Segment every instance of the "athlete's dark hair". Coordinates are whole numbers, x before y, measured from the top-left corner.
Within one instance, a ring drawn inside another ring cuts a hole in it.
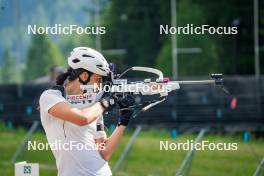
[[[86,70],[81,68],[77,69],[73,69],[70,67],[66,70],[68,71],[57,76],[56,81],[56,85],[58,85],[62,86],[67,78],[68,78],[69,81],[72,81],[79,77],[80,74],[84,72],[87,72],[89,75],[87,82],[89,82],[92,75],[92,72]]]

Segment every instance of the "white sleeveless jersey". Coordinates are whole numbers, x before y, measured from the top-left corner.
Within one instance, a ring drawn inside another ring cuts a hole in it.
[[[71,106],[80,109],[88,107],[94,104],[99,101],[99,100],[102,96],[103,92],[97,93],[87,92],[87,93],[80,95],[66,95],[66,99],[69,104],[71,104]],[[97,126],[101,126],[103,129],[104,124],[103,120],[103,116],[101,115],[97,120],[92,123],[88,125],[86,125],[88,131],[89,129],[90,133],[94,135],[94,139],[102,138],[103,136],[105,139],[106,135],[106,134],[104,130],[97,129]],[[65,124],[68,123],[72,124],[73,123],[67,122],[65,122]],[[64,129],[65,131],[65,128]]]
[[[64,98],[59,90],[54,90],[50,89],[43,92],[39,99],[41,120],[43,126],[49,143],[52,144],[60,144],[60,147],[56,148],[51,148],[56,160],[56,163],[58,171],[58,176],[97,176],[108,176],[112,175],[108,162],[103,159],[95,146],[95,139],[103,137],[107,137],[104,131],[97,131],[97,124],[103,125],[103,116],[100,117],[95,121],[88,125],[83,126],[79,126],[72,123],[64,121],[53,116],[48,113],[48,110],[56,104],[62,102],[67,102],[73,107],[81,109],[92,105],[98,101],[101,97],[103,93],[88,93],[81,95],[69,95]]]

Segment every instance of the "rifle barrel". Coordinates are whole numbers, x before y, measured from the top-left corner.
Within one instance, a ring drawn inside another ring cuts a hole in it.
[[[215,80],[199,80],[195,81],[174,81],[177,82],[179,84],[215,84]]]

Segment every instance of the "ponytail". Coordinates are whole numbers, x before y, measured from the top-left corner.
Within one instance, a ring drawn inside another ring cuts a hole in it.
[[[56,81],[56,85],[58,85],[62,86],[67,78],[70,76],[70,69],[68,69],[67,72],[61,74],[57,76]]]

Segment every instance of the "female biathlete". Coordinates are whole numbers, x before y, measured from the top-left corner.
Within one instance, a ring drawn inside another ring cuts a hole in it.
[[[58,172],[58,176],[108,176],[112,175],[111,170],[108,164],[109,159],[115,150],[133,113],[133,111],[126,108],[134,104],[134,99],[130,96],[123,98],[113,97],[111,94],[100,91],[88,92],[83,91],[79,86],[87,84],[98,84],[102,83],[104,77],[108,75],[110,71],[109,66],[103,55],[94,49],[83,47],[74,48],[68,60],[69,67],[67,72],[58,76],[56,82],[57,85],[50,89],[44,91],[41,95],[39,100],[41,121],[53,154],[56,160],[56,164]],[[111,136],[107,138],[103,124],[103,113],[112,110],[117,104],[122,108],[128,109],[120,112],[118,125]]]

